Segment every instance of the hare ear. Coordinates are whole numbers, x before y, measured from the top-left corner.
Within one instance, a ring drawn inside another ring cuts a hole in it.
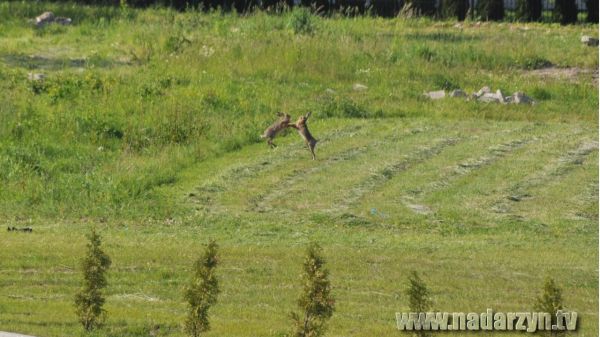
[[[285,115],[281,112],[277,112],[277,114],[276,115],[280,117],[284,116]]]
[[[312,112],[310,110],[305,116],[306,119],[309,118]]]

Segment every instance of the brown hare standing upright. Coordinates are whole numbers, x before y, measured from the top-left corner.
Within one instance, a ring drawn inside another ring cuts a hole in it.
[[[316,157],[314,151],[316,145],[318,141],[313,137],[309,131],[306,123],[308,119],[312,112],[308,112],[305,116],[300,116],[298,120],[297,120],[295,124],[288,124],[288,126],[297,129],[299,133],[304,140],[306,144],[311,152],[313,161]]]
[[[273,142],[273,140],[279,132],[286,128],[289,124],[291,117],[289,114],[283,114],[282,112],[278,112],[277,115],[279,119],[266,129],[261,137],[263,139],[267,139],[267,144],[272,148],[277,147]]]

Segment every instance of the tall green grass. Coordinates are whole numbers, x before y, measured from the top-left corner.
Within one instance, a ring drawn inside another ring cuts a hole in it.
[[[177,182],[180,170],[201,161],[260,141],[259,134],[272,120],[276,111],[283,110],[294,115],[313,110],[315,118],[403,118],[476,119],[597,122],[598,94],[589,74],[575,80],[545,79],[528,75],[529,70],[549,65],[598,69],[598,51],[578,43],[581,34],[593,35],[598,26],[581,26],[489,24],[478,26],[467,23],[464,29],[453,28],[454,22],[435,22],[427,19],[333,18],[326,19],[295,11],[273,16],[258,12],[248,15],[191,12],[181,13],[166,9],[139,10],[30,2],[0,2],[0,175],[0,211],[8,217],[36,216],[51,217],[164,217],[178,213],[178,206],[154,193],[155,188]],[[535,106],[497,106],[451,99],[432,103],[422,98],[423,91],[460,88],[473,92],[486,84],[505,92],[524,91],[539,101]],[[74,25],[35,28],[29,20],[45,10],[73,18]],[[45,73],[45,81],[28,81],[28,73]],[[355,82],[369,86],[366,91],[353,91]]]

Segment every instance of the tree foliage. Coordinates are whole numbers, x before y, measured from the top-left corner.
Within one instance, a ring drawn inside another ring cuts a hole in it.
[[[412,271],[408,279],[408,287],[406,293],[409,299],[409,308],[411,312],[426,312],[430,309],[432,305],[432,301],[430,297],[430,292],[423,280],[421,279],[416,271]]]
[[[563,310],[562,296],[562,292],[555,282],[552,278],[548,277],[545,281],[542,295],[537,298],[536,300],[534,309],[540,312],[544,312],[549,313],[553,315],[559,310]]]
[[[83,285],[80,291],[75,297],[76,313],[85,330],[89,331],[101,326],[106,317],[106,312],[103,308],[105,301],[101,290],[107,286],[106,273],[111,264],[111,259],[101,248],[101,238],[94,228],[88,236],[89,242],[87,245],[87,252],[85,257],[82,261],[83,281]]]
[[[324,268],[325,261],[321,255],[321,249],[319,245],[313,243],[308,248],[306,258],[303,265],[304,273],[302,276],[303,288],[303,292],[298,301],[300,313],[292,313],[293,327],[292,337],[315,337],[322,336],[325,330],[325,322],[333,315],[334,309],[334,300],[331,294],[331,286],[328,277],[328,270]]]
[[[538,21],[541,19],[542,11],[542,0],[518,0],[517,3],[516,13],[515,13],[517,20],[522,21],[528,22],[533,21]]]
[[[569,24],[575,23],[577,20],[578,11],[577,6],[575,0],[555,0],[555,5],[553,14],[555,21],[556,21],[564,25]]]
[[[477,3],[477,10],[480,17],[485,20],[499,21],[504,19],[504,0],[479,0]]]
[[[410,312],[418,313],[422,313],[427,312],[431,309],[432,301],[430,296],[430,292],[425,283],[419,276],[416,271],[412,271],[408,278],[408,286],[406,290],[406,294],[409,299],[409,306]],[[428,332],[423,330],[415,331],[418,336],[429,336]]]
[[[449,18],[455,18],[459,20],[459,21],[463,21],[466,17],[467,12],[469,5],[467,0],[441,0],[441,13],[442,17]]]
[[[208,244],[204,253],[194,264],[194,274],[190,285],[186,288],[184,296],[189,305],[188,315],[184,325],[184,330],[189,336],[196,337],[209,330],[210,326],[208,318],[208,312],[211,306],[217,302],[217,296],[219,292],[219,286],[215,271],[218,264],[218,258],[217,254],[218,246],[215,241],[211,240]]]
[[[587,14],[587,16],[586,21],[592,23],[599,23],[599,1],[597,0],[586,0]]]

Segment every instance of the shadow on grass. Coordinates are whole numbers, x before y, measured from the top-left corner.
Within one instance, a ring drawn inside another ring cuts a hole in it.
[[[481,40],[481,37],[477,36],[461,34],[456,33],[440,32],[433,32],[429,33],[410,33],[406,35],[406,39],[417,41],[434,41],[454,43],[455,42],[470,42],[474,41]]]
[[[36,69],[57,70],[67,68],[80,68],[89,66],[93,66],[103,68],[112,68],[121,66],[132,65],[132,63],[130,62],[98,57],[96,56],[89,58],[50,57],[38,55],[10,54],[0,55],[0,61],[12,67],[19,67],[29,69]]]

